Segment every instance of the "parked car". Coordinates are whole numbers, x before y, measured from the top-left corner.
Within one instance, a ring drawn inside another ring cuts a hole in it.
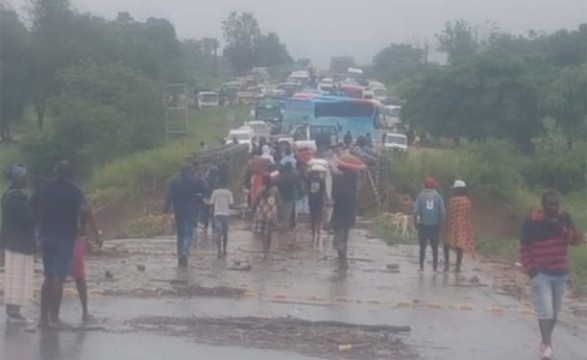
[[[243,128],[247,128],[251,129],[252,132],[254,137],[261,138],[269,138],[271,135],[271,128],[265,121],[253,120],[255,121],[250,121],[246,122]]]
[[[199,109],[210,107],[215,107],[219,106],[219,94],[216,92],[199,92],[197,96],[197,104]]]
[[[239,144],[245,144],[249,145],[249,149],[253,148],[252,147],[253,132],[248,128],[240,128],[236,129],[230,130],[225,140],[226,144],[238,143]]]
[[[408,151],[408,140],[406,134],[396,133],[386,133],[385,140],[383,144],[385,150],[394,152],[407,153]]]

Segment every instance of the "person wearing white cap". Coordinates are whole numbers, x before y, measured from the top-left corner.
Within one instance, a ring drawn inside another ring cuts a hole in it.
[[[26,321],[20,312],[21,307],[30,303],[33,299],[34,281],[34,255],[36,250],[35,233],[35,223],[31,212],[28,206],[28,196],[22,191],[27,187],[28,172],[24,166],[14,165],[8,170],[9,187],[2,196],[1,204],[2,208],[2,225],[0,231],[0,246],[5,252],[4,301],[6,305],[6,312],[9,320]]]
[[[452,186],[453,194],[448,204],[445,231],[443,238],[444,242],[444,256],[445,264],[444,271],[448,273],[449,269],[450,248],[454,248],[457,254],[457,258],[455,271],[460,273],[462,263],[463,253],[466,252],[474,256],[475,252],[472,218],[472,204],[467,195],[467,184],[462,180],[456,180]]]

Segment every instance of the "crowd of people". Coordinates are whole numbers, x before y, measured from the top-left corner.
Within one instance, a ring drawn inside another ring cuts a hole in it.
[[[313,241],[319,240],[326,218],[326,227],[334,233],[334,241],[339,252],[340,267],[346,267],[346,245],[350,229],[353,225],[357,209],[356,198],[357,172],[335,161],[346,152],[342,144],[319,154],[322,159],[315,159],[301,151],[294,151],[289,143],[263,142],[253,145],[242,184],[252,221],[251,229],[261,242],[265,260],[269,255],[273,236],[277,231],[284,239],[293,236],[298,220],[299,201],[306,197]],[[193,239],[197,237],[193,224],[198,224],[206,232],[212,223],[212,232],[218,244],[218,257],[226,256],[228,244],[230,208],[235,206],[234,195],[229,188],[226,173],[219,170],[223,165],[213,162],[205,165],[197,163],[184,166],[176,177],[170,181],[164,209],[167,213],[173,208],[177,230],[177,245],[178,265],[186,268]]]
[[[0,232],[0,244],[5,256],[4,299],[8,319],[24,321],[20,308],[32,300],[34,287],[34,258],[39,249],[42,256],[44,276],[41,292],[40,327],[63,327],[59,317],[64,282],[69,276],[75,280],[82,306],[82,321],[93,321],[89,312],[84,260],[84,246],[88,228],[101,245],[100,234],[89,205],[81,190],[74,182],[74,172],[70,163],[63,161],[54,166],[54,180],[27,196],[28,172],[23,165],[14,165],[8,170],[9,187],[2,195],[2,222]],[[350,231],[356,221],[358,173],[366,167],[341,144],[319,154],[301,149],[294,150],[288,143],[261,143],[252,149],[243,182],[248,207],[252,215],[252,229],[262,245],[264,259],[268,258],[275,233],[284,239],[296,230],[300,200],[306,197],[313,241],[319,239],[324,226],[332,233],[333,248],[337,251],[339,270],[348,268],[347,250]],[[542,198],[542,207],[525,219],[521,236],[521,265],[531,280],[532,295],[542,337],[542,354],[547,358],[552,355],[552,335],[557,319],[568,274],[567,253],[569,245],[577,245],[584,242],[570,215],[561,210],[560,198],[555,191],[546,191]],[[218,258],[226,257],[229,241],[231,207],[235,207],[235,197],[229,187],[228,160],[218,157],[211,164],[186,164],[170,182],[163,210],[174,214],[177,234],[177,255],[179,268],[187,268],[190,252],[193,248],[198,225],[206,232],[211,227],[217,243]],[[418,272],[423,273],[428,244],[432,249],[432,268],[438,272],[440,239],[444,245],[444,271],[449,271],[450,249],[457,251],[456,272],[461,271],[464,252],[475,255],[472,203],[467,194],[467,184],[462,180],[456,180],[452,186],[452,195],[446,205],[436,180],[427,176],[423,181],[423,188],[414,201],[414,220],[420,247]]]

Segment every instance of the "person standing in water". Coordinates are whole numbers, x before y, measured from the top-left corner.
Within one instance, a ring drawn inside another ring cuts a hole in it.
[[[423,273],[424,269],[424,263],[427,246],[429,242],[433,253],[433,271],[438,272],[438,252],[440,231],[441,226],[444,221],[446,212],[443,198],[436,189],[438,184],[435,179],[431,177],[427,177],[423,180],[424,187],[416,198],[414,209],[414,219],[417,228],[420,248],[419,261],[419,273]]]
[[[36,250],[35,235],[35,222],[28,205],[28,198],[23,190],[27,187],[28,179],[28,172],[25,167],[18,165],[13,165],[8,172],[9,187],[4,193],[1,200],[2,212],[2,222],[0,230],[0,248],[4,250],[5,254],[4,295],[4,300],[7,315],[9,320],[20,321],[26,321],[20,311],[22,306],[30,304],[33,299],[34,281],[34,255]]]
[[[342,170],[342,173],[336,176],[333,180],[333,188],[332,193],[334,205],[331,221],[331,227],[334,233],[333,238],[333,247],[337,250],[339,265],[339,269],[344,270],[348,268],[347,248],[350,230],[354,225],[356,220],[357,204],[356,196],[357,186],[357,172],[348,170]]]
[[[542,208],[531,213],[525,220],[523,225],[520,243],[520,261],[526,274],[530,277],[531,287],[531,294],[540,329],[542,341],[540,352],[543,360],[550,360],[553,356],[552,334],[556,325],[562,302],[564,291],[568,278],[569,269],[568,264],[568,251],[569,245],[578,245],[583,243],[583,235],[576,229],[572,217],[567,213],[562,211],[560,205],[560,198],[557,192],[553,190],[546,190],[542,196]]]
[[[467,195],[467,190],[466,183],[461,180],[455,180],[453,187],[453,195],[448,204],[445,231],[443,236],[444,248],[445,272],[449,272],[450,254],[450,248],[456,249],[457,257],[455,272],[460,272],[462,263],[463,253],[466,252],[475,255],[475,248],[472,217],[472,204]]]

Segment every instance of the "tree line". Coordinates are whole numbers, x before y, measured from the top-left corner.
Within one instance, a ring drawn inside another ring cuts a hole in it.
[[[23,119],[32,119],[36,132],[28,124],[19,144],[23,159],[35,174],[50,174],[50,167],[57,159],[68,158],[78,167],[83,175],[91,172],[92,167],[129,152],[153,147],[161,142],[164,134],[164,85],[168,83],[186,83],[193,86],[203,78],[218,78],[246,73],[253,66],[280,66],[293,60],[275,33],[263,34],[253,14],[232,12],[222,24],[226,46],[220,55],[220,40],[213,38],[179,40],[172,23],[165,19],[151,17],[144,21],[137,21],[127,12],[119,13],[116,19],[110,20],[91,14],[76,11],[69,0],[31,0],[28,15],[31,21],[25,25],[19,13],[4,5],[0,4],[0,122],[0,140],[7,143],[12,140],[15,126],[25,127]]]
[[[514,35],[503,32],[493,26],[481,36],[479,30],[463,20],[447,24],[442,32],[437,35],[438,51],[446,55],[447,63],[442,65],[427,62],[425,50],[405,44],[391,44],[374,57],[371,73],[393,85],[398,95],[405,101],[402,112],[403,120],[419,131],[453,139],[458,143],[459,139],[478,140],[492,138],[511,140],[524,153],[534,152],[534,139],[548,136],[554,130],[562,134],[569,149],[577,142],[586,140],[587,132],[587,24],[583,24],[573,31],[561,30],[550,34],[531,32],[526,35]]]

